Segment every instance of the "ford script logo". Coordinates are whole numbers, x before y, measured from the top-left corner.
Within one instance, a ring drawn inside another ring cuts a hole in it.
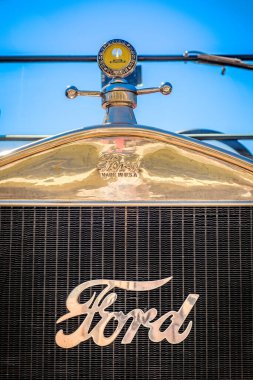
[[[140,309],[135,309],[126,314],[121,311],[110,311],[106,310],[117,300],[117,295],[115,292],[109,293],[112,289],[117,288],[135,292],[148,291],[158,288],[171,281],[172,277],[167,278],[155,281],[131,281],[109,280],[104,279],[100,280],[94,280],[83,283],[72,290],[67,299],[66,304],[69,312],[57,320],[57,324],[74,317],[85,315],[86,317],[79,327],[73,333],[65,334],[62,329],[56,333],[56,343],[63,348],[71,348],[90,338],[99,346],[105,346],[110,344],[117,338],[125,324],[130,319],[132,321],[121,342],[123,344],[130,344],[136,335],[138,330],[141,325],[149,329],[148,335],[150,340],[154,342],[159,342],[165,339],[172,344],[176,344],[182,342],[190,333],[192,326],[191,320],[183,331],[179,332],[186,318],[195,304],[199,296],[198,294],[189,294],[178,311],[169,311],[155,320],[157,316],[157,310],[152,308],[145,312]],[[89,300],[81,305],[78,300],[81,294],[91,287],[100,285],[105,287],[98,296],[95,291]],[[110,320],[116,321],[116,327],[113,333],[109,337],[104,335],[105,329]],[[90,332],[90,327],[96,312],[101,318]],[[171,321],[169,326],[163,331],[161,331],[162,324],[169,319]]]
[[[97,169],[98,169],[102,178],[106,179],[110,178],[131,177],[139,177],[139,169],[140,163],[139,156],[135,154],[111,153],[105,153],[100,156],[99,161],[97,165]]]

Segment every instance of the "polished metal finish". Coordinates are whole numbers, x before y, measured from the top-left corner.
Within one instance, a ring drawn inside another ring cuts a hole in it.
[[[117,288],[135,292],[144,291],[151,291],[160,287],[172,280],[172,276],[161,280],[153,281],[136,281],[104,280],[106,279],[88,281],[78,286],[72,290],[67,299],[66,306],[70,312],[58,319],[57,324],[74,317],[85,315],[86,317],[79,327],[73,333],[65,334],[62,330],[58,331],[55,338],[58,345],[63,348],[70,348],[74,347],[80,343],[92,338],[95,343],[100,346],[105,346],[111,344],[118,336],[129,319],[132,321],[121,342],[123,344],[131,344],[138,330],[141,325],[149,329],[149,339],[154,342],[159,342],[165,339],[172,344],[176,344],[180,343],[186,339],[190,332],[192,327],[192,321],[188,322],[187,326],[180,333],[179,331],[194,305],[199,297],[199,294],[190,294],[185,300],[179,311],[172,311],[168,312],[154,321],[157,316],[157,310],[152,308],[144,312],[140,309],[135,309],[126,314],[121,311],[111,312],[105,310],[116,302],[118,296],[115,292],[109,293],[112,289]],[[85,303],[79,303],[79,299],[82,293],[93,286],[106,286],[99,295],[95,291]],[[117,326],[114,331],[109,337],[104,335],[104,331],[111,320],[117,321]],[[97,324],[91,329],[92,320],[97,313],[101,318]],[[170,318],[171,323],[165,330],[161,331],[162,324]]]
[[[168,82],[162,83],[160,87],[156,87],[140,89],[137,90],[137,95],[141,95],[154,93],[159,92],[163,94],[164,95],[169,95],[172,91],[172,85]]]
[[[137,95],[141,95],[155,93],[159,92],[164,95],[169,95],[172,91],[172,85],[168,82],[166,82],[159,87],[139,89],[132,85],[122,78],[114,78],[100,91],[85,91],[79,90],[74,86],[68,87],[65,93],[69,99],[73,99],[79,96],[93,96],[102,98],[102,107],[106,109],[106,114],[104,120],[104,125],[109,123],[113,124],[118,123],[137,124],[134,114],[132,110],[137,107]]]
[[[252,161],[182,136],[145,127],[135,127],[123,125],[109,125],[108,128],[101,126],[71,132],[31,144],[26,148],[19,148],[11,154],[5,156],[0,159],[0,201],[4,204],[94,204],[169,204],[173,205],[184,204],[224,204],[228,205],[253,204],[253,166]],[[115,168],[107,173],[114,173],[105,177],[101,175],[101,163],[105,157],[116,157],[115,153],[120,156],[123,170],[118,172]],[[125,164],[130,162],[134,156],[138,163],[137,176],[129,176],[129,170]],[[124,169],[126,174],[118,176],[116,173],[124,174]]]
[[[253,134],[237,134],[215,133],[205,133],[177,132],[185,136],[199,140],[215,140],[219,141],[226,140],[253,140]],[[47,138],[51,138],[54,136],[52,135],[35,135],[37,134],[30,135],[24,134],[26,135],[0,135],[0,141],[36,141]]]
[[[119,105],[120,106],[107,107],[106,109],[106,113],[104,117],[103,123],[107,125],[113,125],[117,126],[119,123],[122,124],[128,125],[130,124],[137,125],[137,122],[132,107]]]
[[[79,90],[74,86],[72,86],[67,88],[65,94],[69,99],[73,99],[77,97],[78,96],[92,96],[99,97],[101,96],[101,92],[99,91],[83,91]]]
[[[119,78],[115,78],[107,85],[102,89],[102,104],[103,108],[111,107],[116,106],[120,106],[122,107],[127,106],[132,108],[136,108],[137,102],[136,96],[137,94],[135,86],[128,84],[126,80]]]
[[[124,78],[132,73],[137,63],[137,55],[135,50],[132,45],[123,40],[115,39],[109,41],[103,45],[98,54],[98,63],[101,70],[109,77],[113,78],[107,85],[103,87],[101,91],[85,91],[79,90],[74,86],[68,87],[65,93],[69,99],[73,99],[79,96],[92,96],[101,97],[102,101],[102,107],[106,109],[106,114],[104,120],[104,124],[116,124],[120,123],[127,124],[137,124],[132,108],[133,109],[137,107],[137,95],[141,95],[159,92],[166,96],[172,92],[172,85],[168,82],[164,83],[158,88],[154,88],[138,89],[133,85],[127,82]]]

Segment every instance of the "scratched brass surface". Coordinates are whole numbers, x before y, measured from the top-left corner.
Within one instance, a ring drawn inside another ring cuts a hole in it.
[[[75,202],[135,202],[139,203],[146,202],[156,203],[163,202],[216,202],[253,202],[253,166],[250,162],[190,139],[173,134],[142,128],[115,128],[95,127],[85,130],[80,130],[32,144],[25,149],[20,149],[0,160],[0,200],[14,202],[39,201],[62,202],[68,203]]]

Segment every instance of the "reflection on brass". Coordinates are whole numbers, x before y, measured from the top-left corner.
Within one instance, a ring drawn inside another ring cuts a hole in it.
[[[248,160],[212,147],[185,137],[174,134],[151,130],[147,128],[130,128],[126,127],[93,128],[72,132],[28,146],[26,149],[19,149],[11,155],[5,157],[0,160],[0,202],[7,204],[24,204],[28,203],[37,204],[106,204],[110,203],[143,204],[246,204],[253,204],[253,164]],[[136,173],[131,176],[125,176],[119,175],[124,169],[126,173]],[[122,171],[117,170],[121,165]]]
[[[108,153],[104,153],[99,157],[97,167],[99,171],[102,178],[115,177],[138,177],[139,173],[139,166],[140,162],[138,156],[133,154]]]
[[[58,345],[63,348],[71,348],[90,338],[99,346],[105,346],[110,344],[115,340],[122,330],[127,321],[131,319],[132,321],[121,342],[123,344],[130,344],[135,336],[138,330],[141,325],[149,329],[149,339],[154,342],[159,342],[165,339],[172,344],[176,344],[182,342],[190,333],[192,326],[191,320],[181,333],[179,331],[188,315],[199,297],[199,294],[189,294],[179,311],[170,311],[165,314],[154,321],[157,316],[157,311],[154,307],[145,312],[140,309],[135,309],[126,314],[121,311],[117,312],[112,312],[105,310],[117,301],[117,293],[109,293],[114,287],[131,291],[150,291],[160,287],[170,281],[172,277],[161,279],[162,280],[141,282],[131,281],[109,280],[94,280],[88,281],[76,287],[69,295],[65,304],[70,312],[58,319],[57,323],[82,315],[86,316],[84,320],[74,333],[64,334],[63,330],[58,331],[55,338]],[[88,301],[83,304],[79,303],[78,299],[85,290],[98,285],[106,286],[98,296],[95,291]],[[104,335],[105,328],[111,320],[117,321],[117,325],[113,333],[109,337]],[[99,314],[101,318],[94,328],[90,329],[95,314]],[[171,324],[163,331],[161,331],[162,324],[170,318]]]

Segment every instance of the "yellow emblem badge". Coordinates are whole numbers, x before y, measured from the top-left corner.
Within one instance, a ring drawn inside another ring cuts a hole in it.
[[[109,41],[102,46],[98,54],[98,63],[101,70],[109,77],[125,77],[129,75],[134,71],[137,61],[137,55],[135,50],[131,44],[123,40],[118,39],[114,39]]]

